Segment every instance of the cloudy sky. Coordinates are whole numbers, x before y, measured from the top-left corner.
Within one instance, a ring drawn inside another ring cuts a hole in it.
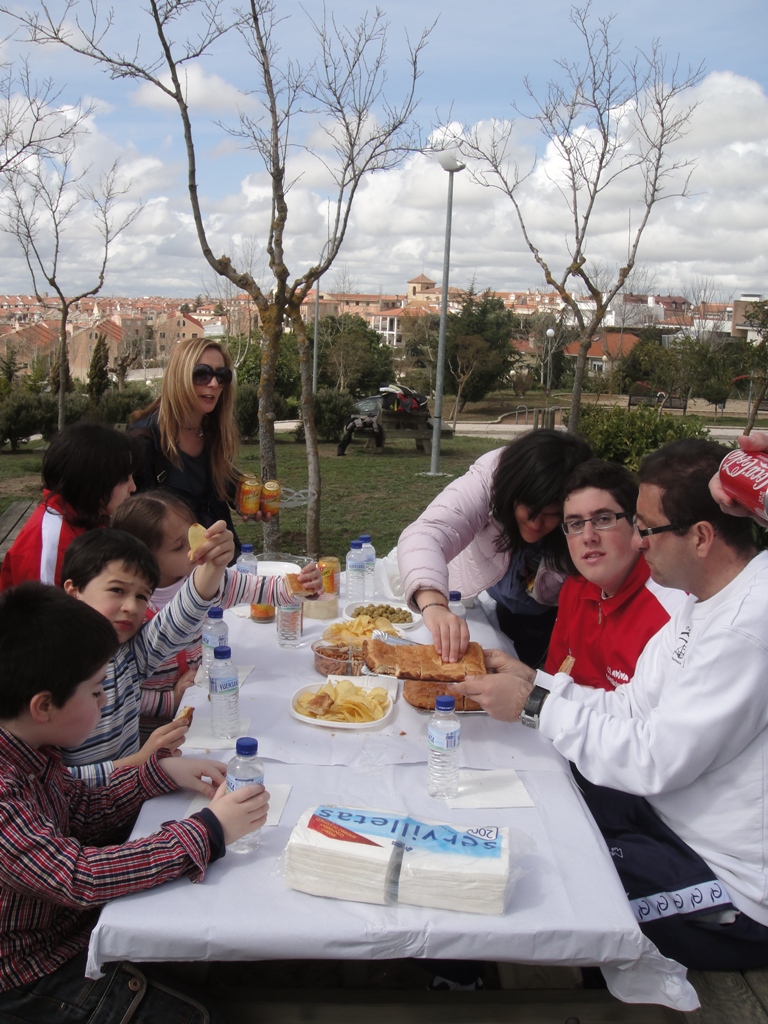
[[[675,160],[695,162],[689,198],[671,198],[655,207],[639,253],[657,292],[697,289],[705,282],[721,298],[768,291],[768,77],[764,55],[768,10],[765,1],[665,0],[593,0],[593,17],[616,13],[611,36],[628,60],[658,39],[670,67],[679,56],[681,69],[703,64],[706,72],[685,100],[696,105],[687,135],[673,150]],[[532,110],[523,81],[541,96],[550,80],[563,80],[557,60],[581,61],[584,49],[570,21],[568,0],[553,0],[538,9],[519,0],[489,0],[476,10],[456,0],[380,0],[390,26],[386,94],[396,101],[404,90],[405,31],[413,39],[436,20],[422,57],[417,116],[425,139],[447,121],[486,132],[492,120],[518,117],[512,134],[514,159],[525,173],[538,161],[520,196],[532,236],[557,273],[565,264],[568,221],[556,188],[558,170],[552,151],[522,114]],[[113,248],[104,293],[118,295],[189,295],[218,289],[199,251],[187,202],[185,162],[177,110],[150,86],[127,80],[114,81],[91,63],[58,47],[25,46],[8,16],[0,15],[3,59],[12,62],[27,54],[35,76],[55,82],[62,102],[93,102],[88,134],[78,139],[76,165],[94,175],[120,159],[121,173],[145,208]],[[257,157],[218,125],[236,125],[238,109],[259,116],[252,61],[235,32],[228,34],[205,60],[189,70],[188,93],[194,121],[203,212],[215,251],[245,262],[245,251],[256,251],[255,277],[263,279],[265,232],[270,210],[268,182]],[[342,253],[323,283],[329,289],[403,293],[406,280],[421,273],[441,281],[448,176],[431,156],[416,153],[398,167],[366,178],[357,196]],[[451,283],[504,290],[542,286],[543,278],[526,247],[509,198],[475,183],[467,170],[455,176]],[[328,192],[316,155],[321,149],[318,120],[307,116],[295,120],[295,149],[291,151],[287,263],[294,276],[316,261],[324,243]],[[637,224],[636,186],[628,179],[603,195],[588,251],[589,259],[614,268],[626,253],[628,230]],[[323,13],[319,0],[280,0],[279,63],[310,60],[316,52],[310,19]],[[96,251],[84,209],[68,220],[59,279],[69,293],[93,283]],[[28,273],[12,234],[0,233],[0,293],[31,291]],[[140,29],[145,54],[150,55],[151,34],[139,4],[119,4],[114,47],[130,50]],[[367,8],[360,0],[327,0],[340,25],[353,25]]]

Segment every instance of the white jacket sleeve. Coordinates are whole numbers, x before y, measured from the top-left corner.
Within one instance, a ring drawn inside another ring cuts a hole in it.
[[[590,782],[640,795],[652,796],[680,789],[736,757],[768,724],[768,687],[766,683],[768,652],[759,640],[727,623],[702,622],[687,637],[687,651],[680,657],[679,619],[673,619],[651,640],[639,659],[633,680],[611,692],[592,690],[566,683],[559,676],[542,710],[540,728],[560,753],[572,761]]]

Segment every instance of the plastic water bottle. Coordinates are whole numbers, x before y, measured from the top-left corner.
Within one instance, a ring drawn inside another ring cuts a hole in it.
[[[437,696],[435,702],[435,710],[430,718],[428,728],[428,792],[430,796],[450,799],[457,796],[459,789],[459,766],[461,725],[455,713],[455,701],[453,696]]]
[[[211,709],[211,720],[212,734],[217,737],[228,738],[236,736],[239,729],[239,695],[238,672],[231,660],[231,650],[227,645],[215,647],[213,664],[211,664],[209,690]]]
[[[362,551],[365,561],[365,600],[370,601],[374,598],[376,588],[375,579],[376,553],[369,534],[364,534],[359,537],[362,544]]]
[[[455,615],[462,618],[466,618],[466,610],[461,600],[461,592],[455,591],[449,591],[449,611]]]
[[[202,632],[202,684],[208,687],[210,680],[210,671],[214,658],[214,651],[216,647],[228,644],[228,627],[223,618],[223,609],[219,607],[210,607],[203,623]]]
[[[362,552],[362,543],[358,538],[350,542],[350,550],[346,556],[346,598],[349,603],[365,601],[366,592],[365,587],[365,580],[366,566],[364,556]]]
[[[242,737],[237,740],[236,747],[236,755],[227,763],[226,788],[227,792],[232,792],[244,786],[264,783],[264,766],[262,761],[258,756],[258,741],[251,737]],[[261,829],[255,829],[229,845],[227,850],[236,853],[247,853],[259,847]]]
[[[258,570],[258,563],[256,555],[253,552],[253,544],[244,543],[241,547],[241,553],[236,562],[236,568],[238,572],[247,574],[256,575]]]

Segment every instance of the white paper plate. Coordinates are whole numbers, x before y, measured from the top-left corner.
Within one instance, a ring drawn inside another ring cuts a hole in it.
[[[263,576],[274,576],[283,575],[287,573],[298,573],[301,567],[296,563],[284,561],[258,561],[257,570],[257,574]]]
[[[393,712],[398,690],[398,680],[392,676],[372,675],[353,677],[342,675],[327,676],[327,681],[334,683],[342,679],[348,679],[355,685],[367,690],[377,687],[382,687],[387,690],[390,698],[389,708],[382,718],[372,722],[358,723],[337,722],[308,718],[295,710],[294,703],[299,696],[308,690],[315,692],[321,687],[312,684],[303,686],[296,691],[291,698],[290,707],[290,712],[293,717],[305,724],[327,728],[346,730],[367,730],[379,727],[388,721]]]
[[[350,619],[354,617],[354,612],[356,608],[370,604],[387,604],[392,607],[409,611],[412,616],[412,622],[401,622],[393,623],[396,629],[401,630],[407,630],[412,629],[421,624],[422,620],[421,614],[415,612],[404,603],[394,600],[383,600],[381,601],[359,601],[347,604],[343,610],[343,614]]]

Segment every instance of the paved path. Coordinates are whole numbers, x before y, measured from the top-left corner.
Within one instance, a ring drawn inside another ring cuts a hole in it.
[[[531,429],[531,425],[508,423],[465,421],[457,421],[456,432],[458,436],[473,436],[497,438],[501,441],[508,440]],[[736,438],[743,432],[742,427],[728,426],[710,427],[710,437],[715,440],[730,444],[735,443]],[[276,422],[275,427],[276,431],[283,432],[294,430],[298,425],[298,420]]]

